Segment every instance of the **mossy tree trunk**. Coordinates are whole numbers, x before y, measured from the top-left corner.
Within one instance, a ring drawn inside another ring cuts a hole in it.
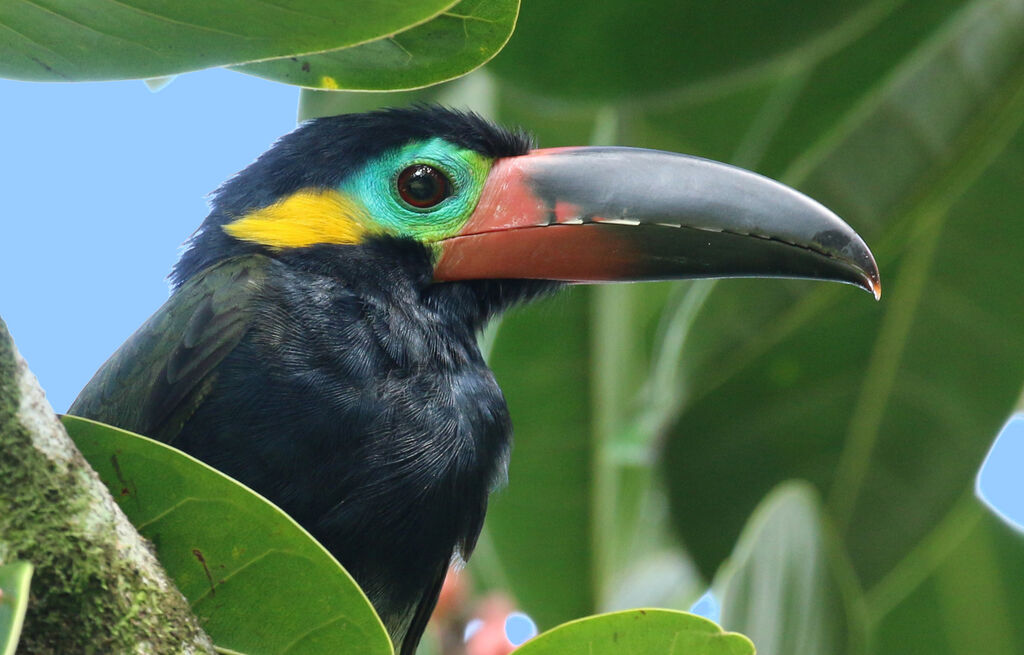
[[[214,653],[212,644],[198,624],[183,596],[166,576],[144,540],[134,530],[104,486],[69,439],[24,360],[17,351],[4,323],[0,318],[0,564],[23,560],[35,565],[28,608],[18,654],[111,653]]]

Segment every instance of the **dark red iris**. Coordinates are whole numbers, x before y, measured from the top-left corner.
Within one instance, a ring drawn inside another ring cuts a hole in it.
[[[428,208],[436,205],[452,194],[451,184],[447,177],[437,169],[425,164],[415,164],[404,169],[399,175],[397,182],[398,191],[403,201],[416,208]]]

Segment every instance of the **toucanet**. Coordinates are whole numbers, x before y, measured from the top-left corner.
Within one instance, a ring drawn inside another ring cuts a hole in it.
[[[211,212],[190,240],[172,274],[172,296],[98,371],[68,411],[162,440],[207,462],[266,496],[308,529],[344,565],[367,593],[402,655],[415,651],[453,557],[469,558],[482,526],[490,492],[505,476],[513,429],[504,398],[476,343],[487,321],[510,307],[575,283],[751,276],[813,278],[854,284],[879,296],[879,274],[871,253],[860,237],[831,211],[793,189],[743,169],[681,154],[623,147],[534,148],[527,134],[497,127],[476,115],[432,105],[312,119],[285,136],[213,194]]]

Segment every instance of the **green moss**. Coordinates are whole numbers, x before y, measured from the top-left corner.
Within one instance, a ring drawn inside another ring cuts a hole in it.
[[[0,481],[0,561],[27,560],[35,566],[28,611],[18,652],[27,654],[100,653],[126,653],[139,651],[139,642],[147,642],[146,653],[178,653],[197,639],[198,627],[182,597],[174,589],[161,590],[144,581],[132,563],[119,556],[113,545],[114,538],[89,533],[83,520],[90,510],[84,489],[89,477],[82,472],[56,465],[33,447],[30,433],[18,421],[19,394],[13,345],[4,323],[0,319]]]

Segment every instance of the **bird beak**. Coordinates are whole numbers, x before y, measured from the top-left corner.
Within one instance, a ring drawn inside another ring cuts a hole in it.
[[[479,279],[541,279],[574,282],[629,281],[716,277],[778,277],[822,279],[854,284],[880,297],[879,273],[874,258],[863,240],[841,219],[819,203],[782,184],[743,169],[695,157],[646,149],[605,147],[539,149],[522,156],[496,160],[473,213],[459,233],[441,241],[441,254],[434,271],[436,281]]]

